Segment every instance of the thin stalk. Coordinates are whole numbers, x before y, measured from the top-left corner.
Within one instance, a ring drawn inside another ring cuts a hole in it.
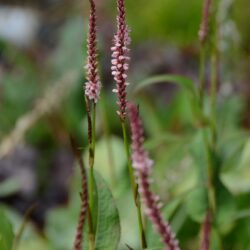
[[[91,138],[89,148],[89,166],[90,170],[89,175],[89,186],[90,190],[89,199],[90,209],[93,216],[94,202],[94,166],[95,148],[95,139],[96,135],[95,131],[96,121],[96,104],[93,104],[92,114],[91,131],[92,129]]]
[[[115,186],[117,182],[116,179],[116,173],[115,171],[114,156],[111,141],[110,134],[110,130],[108,120],[107,108],[106,103],[105,95],[106,94],[102,93],[102,97],[100,101],[100,102],[103,112],[102,111],[103,117],[103,124],[105,139],[106,137],[107,149],[109,165],[110,178],[111,180],[112,186]]]
[[[210,96],[211,118],[210,116],[212,127],[212,134],[213,144],[217,143],[216,142],[217,134],[217,130],[216,126],[217,122],[216,114],[217,104],[217,98],[218,80],[217,73],[218,65],[217,54],[215,51],[212,53],[211,60],[211,83]]]
[[[23,220],[19,229],[18,230],[16,235],[14,239],[12,250],[17,250],[19,247],[21,239],[25,230],[25,226],[27,225],[29,218],[32,212],[33,212],[37,205],[37,203],[34,204],[25,212]]]
[[[217,20],[218,6],[219,1],[217,0],[213,2],[213,6],[212,27],[212,36],[213,42],[212,46],[210,59],[211,69],[211,74],[210,78],[211,78],[210,99],[210,107],[211,113],[210,118],[212,126],[211,125],[212,135],[212,142],[214,147],[216,146],[217,134],[217,119],[216,115],[217,107],[217,98],[218,84],[219,76],[218,78],[219,61],[218,40],[219,36],[218,31],[219,33],[218,25],[219,25]]]
[[[211,52],[210,61],[210,66],[211,70],[210,75],[210,85],[211,83],[210,92],[210,116],[212,137],[210,154],[210,158],[209,162],[210,166],[208,174],[208,182],[211,186],[209,190],[209,194],[210,196],[211,202],[214,202],[213,206],[214,206],[213,211],[215,216],[216,210],[216,191],[214,185],[214,181],[217,177],[217,172],[213,165],[214,165],[212,157],[213,157],[212,152],[216,152],[217,132],[217,102],[218,80],[218,36],[217,31],[218,33],[217,14],[217,7],[218,2],[214,1],[213,22],[213,36],[212,34],[213,40],[213,47]]]
[[[207,162],[207,166],[208,190],[208,194],[209,206],[213,215],[215,214],[216,206],[215,192],[213,182],[214,182],[213,163],[211,157],[211,149],[208,138],[207,139],[206,131],[203,131],[203,140],[205,145]],[[202,109],[204,104],[205,84],[205,68],[206,60],[205,47],[205,43],[201,44],[200,63],[199,74],[200,86],[199,84],[200,102],[201,107]],[[213,106],[213,117],[216,116],[216,96],[214,101],[214,93],[213,94],[213,98],[211,98],[211,106]],[[213,119],[212,125],[211,125],[213,140],[214,142],[215,134],[215,127],[214,122],[217,122]],[[213,93],[214,91],[214,87],[216,88],[216,86],[213,86]],[[211,82],[213,82],[212,79]]]
[[[96,114],[96,106],[97,105],[93,104],[93,109],[91,110],[90,101],[89,101],[87,97],[85,98],[86,104],[86,108],[88,120],[88,134],[89,154],[89,203],[88,212],[89,232],[89,250],[94,250],[95,235],[94,230],[93,220],[94,202],[94,167],[95,147],[95,134]],[[92,111],[92,118],[91,116],[91,112]]]
[[[95,149],[96,139],[95,141],[96,135],[96,103],[93,103],[93,107],[92,120],[92,139],[93,153],[95,153]],[[94,156],[93,158],[93,166],[94,164]]]
[[[121,121],[122,130],[123,134],[124,145],[125,147],[128,165],[129,174],[131,185],[132,186],[134,202],[137,210],[137,217],[139,226],[141,242],[142,249],[146,249],[147,248],[147,244],[146,240],[145,231],[143,225],[143,221],[142,216],[140,199],[138,191],[138,187],[135,181],[131,159],[127,134],[125,123],[124,121]]]
[[[89,241],[89,250],[94,250],[95,243],[95,239],[94,230],[93,226],[92,213],[89,206],[88,205],[88,209],[87,214],[88,218],[89,234],[88,233]]]
[[[211,147],[210,145],[207,137],[205,131],[203,131],[203,140],[205,144],[206,153],[207,163],[207,169],[208,187],[208,195],[209,207],[212,214],[212,216],[214,216],[216,212],[216,199],[214,185],[214,176],[213,163],[211,153]]]
[[[203,43],[201,46],[200,60],[199,65],[200,69],[199,70],[199,95],[201,108],[203,108],[204,102],[205,85],[205,67],[206,63],[205,56],[205,47]]]
[[[217,45],[218,43],[216,14],[218,1],[207,1],[207,9],[203,9],[206,11],[207,15],[203,16],[207,19],[203,22],[209,25],[206,30],[208,31],[207,38],[209,38],[210,44],[212,41],[212,48],[209,49],[210,67],[210,117],[209,115],[210,123],[209,129],[212,135],[211,140],[207,138],[206,130],[203,131],[203,139],[206,151],[207,165],[207,185],[208,190],[207,193],[209,210],[211,211],[211,222],[214,226],[216,231],[218,231],[216,224],[214,219],[216,215],[217,206],[216,201],[216,188],[215,183],[218,177],[217,164],[215,163],[215,159],[217,136],[217,100],[218,78],[218,49]],[[200,87],[204,86],[203,82],[205,78],[205,63],[206,59],[205,48],[205,43],[207,39],[203,41],[201,49],[200,70]],[[222,249],[222,243],[220,239],[220,244],[219,249]],[[201,102],[204,96],[201,93]],[[205,90],[200,89],[200,93]],[[211,9],[211,11],[208,10]]]

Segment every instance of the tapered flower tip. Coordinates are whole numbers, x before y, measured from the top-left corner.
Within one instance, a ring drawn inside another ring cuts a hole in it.
[[[85,94],[88,98],[89,100],[93,100],[96,104],[98,100],[100,95],[101,85],[100,78],[98,73],[98,69],[97,64],[98,66],[97,58],[96,37],[96,13],[95,4],[93,0],[90,0],[90,9],[89,24],[89,28],[87,44],[87,54],[88,52],[86,67],[85,65],[86,72],[86,76],[87,80],[85,84]]]
[[[117,8],[118,12],[117,17],[117,31],[114,37],[113,41],[113,45],[111,48],[112,53],[112,57],[111,64],[112,64],[111,69],[113,77],[116,83],[116,88],[113,89],[113,92],[117,94],[117,102],[119,109],[117,112],[121,119],[124,120],[126,117],[127,101],[127,97],[126,88],[129,84],[127,81],[127,71],[129,68],[129,63],[130,59],[129,54],[129,49],[128,47],[130,43],[129,29],[126,23],[126,16],[124,0],[117,0]]]

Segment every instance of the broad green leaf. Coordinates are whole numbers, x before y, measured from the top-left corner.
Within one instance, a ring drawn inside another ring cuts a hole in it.
[[[163,134],[159,135],[159,136],[147,139],[147,140],[144,145],[148,150],[152,150],[162,145],[170,143],[169,144],[171,145],[177,143],[187,144],[191,139],[192,138],[188,135],[180,135],[166,132]]]
[[[117,250],[120,238],[120,233],[121,231],[118,211],[110,190],[105,182],[99,174],[95,173],[95,181],[97,192],[98,207],[97,214],[97,223],[95,243],[95,250]]]
[[[47,229],[46,227],[47,236],[52,245],[54,249],[61,250],[65,250],[72,249],[74,237],[75,237],[78,215],[79,212],[75,209],[73,208],[73,204],[70,204],[69,206],[65,208],[65,207],[55,209],[49,212],[49,214],[47,220]],[[80,208],[80,202],[78,202],[79,206],[79,210]]]
[[[221,131],[221,135],[225,135],[223,134],[227,133],[231,134],[232,131],[238,128],[240,123],[241,123],[242,117],[243,112],[244,114],[244,109],[246,108],[244,104],[244,100],[243,96],[237,95],[231,95],[226,98],[224,96],[223,101],[221,101],[218,109],[217,122],[218,129]],[[228,88],[226,86],[231,85],[225,82],[225,86],[223,83],[224,88]]]
[[[178,197],[174,199],[173,199],[165,206],[164,207],[162,213],[163,213],[165,218],[169,220],[173,215],[180,205],[183,200],[183,197]]]
[[[216,219],[219,231],[225,234],[229,232],[232,228],[234,224],[234,219],[237,211],[236,208],[236,204],[235,200],[233,196],[227,189],[221,181],[219,180],[216,186],[217,195],[216,193],[217,204]]]
[[[250,191],[250,181],[249,183],[250,175],[250,170],[249,166],[250,158],[250,140],[247,140],[247,141],[244,146],[243,150],[241,154],[241,157],[238,162],[238,166],[235,168],[231,169],[225,173],[223,173],[222,178],[223,182],[228,188],[232,193],[237,194],[242,193],[246,193]]]
[[[161,114],[157,108],[152,104],[152,99],[151,99],[146,96],[142,97],[144,98],[140,98],[140,102],[138,103],[142,109],[140,109],[141,116],[143,117],[144,122],[144,126],[145,130],[150,137],[155,137],[161,135],[163,131],[163,126],[162,126],[160,114]]]
[[[35,236],[21,242],[19,248],[18,246],[18,250],[54,250],[54,248],[51,248],[48,243],[48,242],[41,238],[42,237]]]
[[[134,90],[134,94],[138,94],[140,91],[146,87],[157,84],[162,83],[170,83],[175,84],[187,91],[189,95],[189,100],[190,106],[192,109],[194,120],[198,120],[199,122],[206,123],[206,122],[202,114],[200,107],[199,99],[196,87],[193,81],[189,78],[178,75],[164,74],[166,75],[158,75],[150,77],[141,82],[139,82],[136,86]]]
[[[201,129],[201,130],[198,131],[190,145],[190,152],[193,159],[193,163],[196,171],[197,181],[199,186],[202,186],[205,182],[207,179],[207,168],[208,162],[207,164],[208,159],[206,147],[204,142],[204,138],[207,137],[206,131],[205,131]]]
[[[201,187],[197,187],[197,188],[190,192],[190,193],[187,197],[187,202],[186,204],[187,208],[187,212],[190,217],[195,221],[200,223],[203,222],[208,208],[207,192],[205,188]]]
[[[108,183],[110,185],[116,183],[117,178],[121,178],[122,172],[126,163],[126,159],[123,142],[121,139],[115,136],[111,136],[108,138],[102,138],[96,143],[95,156],[95,168]],[[84,157],[87,163],[88,157],[88,152],[86,152]]]
[[[14,235],[13,231],[12,226],[5,214],[3,208],[0,208],[0,249],[3,250],[11,250],[12,248],[13,241],[14,237]]]
[[[186,206],[184,205],[180,206],[179,206],[171,221],[172,230],[173,230],[177,235],[183,226],[188,216]]]
[[[243,151],[249,136],[249,135],[240,131],[232,134],[231,132],[229,136],[220,140],[219,145],[219,152],[222,158],[222,171],[225,172],[229,172],[240,167],[243,155]]]

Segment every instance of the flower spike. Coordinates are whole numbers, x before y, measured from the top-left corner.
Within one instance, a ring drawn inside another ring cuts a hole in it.
[[[98,100],[99,99],[101,86],[100,78],[98,74],[97,64],[98,66],[97,58],[96,37],[96,9],[95,5],[94,0],[89,0],[90,2],[90,7],[89,24],[89,28],[87,44],[88,55],[87,58],[87,63],[85,67],[86,71],[86,75],[87,81],[85,84],[85,94],[88,98],[89,100],[93,100],[96,104]]]
[[[202,19],[200,26],[200,28],[198,33],[199,39],[202,44],[205,43],[206,40],[208,35],[209,23],[209,16],[212,0],[204,0],[204,4],[203,8]]]
[[[114,45],[111,49],[112,53],[112,58],[111,62],[112,66],[111,68],[114,79],[116,83],[116,88],[112,92],[117,93],[118,99],[117,103],[119,107],[119,111],[117,111],[118,115],[120,116],[121,120],[124,120],[126,116],[127,96],[126,92],[126,88],[129,84],[127,81],[127,71],[129,67],[128,63],[130,59],[128,55],[129,51],[128,47],[130,43],[129,30],[128,25],[127,27],[125,15],[126,14],[125,9],[124,0],[117,0],[117,8],[118,12],[117,21],[117,32],[114,37],[113,41]]]
[[[132,143],[132,164],[135,169],[135,173],[139,189],[140,196],[146,208],[146,214],[152,222],[156,230],[160,235],[165,246],[164,250],[180,250],[178,241],[173,233],[169,224],[162,216],[160,210],[159,197],[154,194],[150,189],[150,185],[151,181],[150,176],[153,164],[153,161],[149,158],[148,153],[143,147],[144,139],[144,132],[142,124],[142,121],[139,116],[139,112],[137,107],[133,104],[129,103],[128,106],[128,111],[131,129]]]
[[[73,250],[80,250],[82,249],[83,241],[83,230],[84,224],[86,220],[86,217],[88,209],[88,199],[89,201],[88,194],[88,188],[87,177],[83,160],[81,156],[81,154],[78,150],[75,140],[71,137],[71,144],[73,151],[74,154],[79,163],[81,174],[81,187],[82,191],[80,194],[81,202],[81,206],[76,233],[74,241]]]

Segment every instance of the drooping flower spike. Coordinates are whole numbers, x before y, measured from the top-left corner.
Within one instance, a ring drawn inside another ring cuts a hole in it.
[[[139,193],[142,200],[146,208],[146,214],[152,222],[156,230],[160,235],[165,246],[164,250],[180,250],[179,245],[174,233],[173,233],[169,224],[162,216],[160,210],[159,197],[157,196],[151,191],[150,186],[151,181],[150,176],[153,164],[153,161],[149,158],[148,153],[143,147],[144,139],[144,132],[141,119],[139,117],[139,112],[137,107],[133,104],[129,103],[128,106],[128,112],[131,129],[132,145],[132,164],[135,169],[135,173],[139,189]]]
[[[76,233],[74,241],[73,250],[81,250],[83,246],[83,230],[84,224],[86,220],[88,207],[88,199],[89,201],[88,194],[88,190],[87,175],[85,169],[84,163],[80,152],[74,139],[72,137],[71,139],[71,143],[74,155],[78,161],[81,173],[81,186],[82,192],[80,193],[81,203],[81,207],[77,226]]]
[[[89,100],[93,100],[95,104],[99,100],[101,85],[100,78],[98,72],[97,52],[96,43],[96,9],[95,5],[94,0],[89,0],[90,4],[89,26],[87,45],[87,52],[88,54],[87,59],[87,63],[85,67],[86,71],[86,77],[87,81],[85,84],[85,94]]]
[[[86,175],[85,170],[81,170],[82,172],[82,193],[80,194],[81,202],[81,206],[76,233],[73,250],[80,250],[82,249],[83,237],[83,232],[82,234],[84,224],[86,220],[86,216],[88,207],[88,194],[87,183],[87,179]]]
[[[117,31],[114,37],[113,42],[113,47],[111,48],[112,54],[112,67],[111,65],[112,74],[116,83],[116,87],[113,92],[117,93],[118,99],[117,103],[119,107],[119,109],[117,112],[121,119],[124,120],[126,116],[127,97],[126,96],[126,87],[129,85],[127,81],[127,71],[129,67],[128,63],[130,59],[128,55],[129,51],[128,47],[130,43],[129,29],[126,23],[126,16],[124,0],[117,0],[117,8],[118,12],[117,19]]]

